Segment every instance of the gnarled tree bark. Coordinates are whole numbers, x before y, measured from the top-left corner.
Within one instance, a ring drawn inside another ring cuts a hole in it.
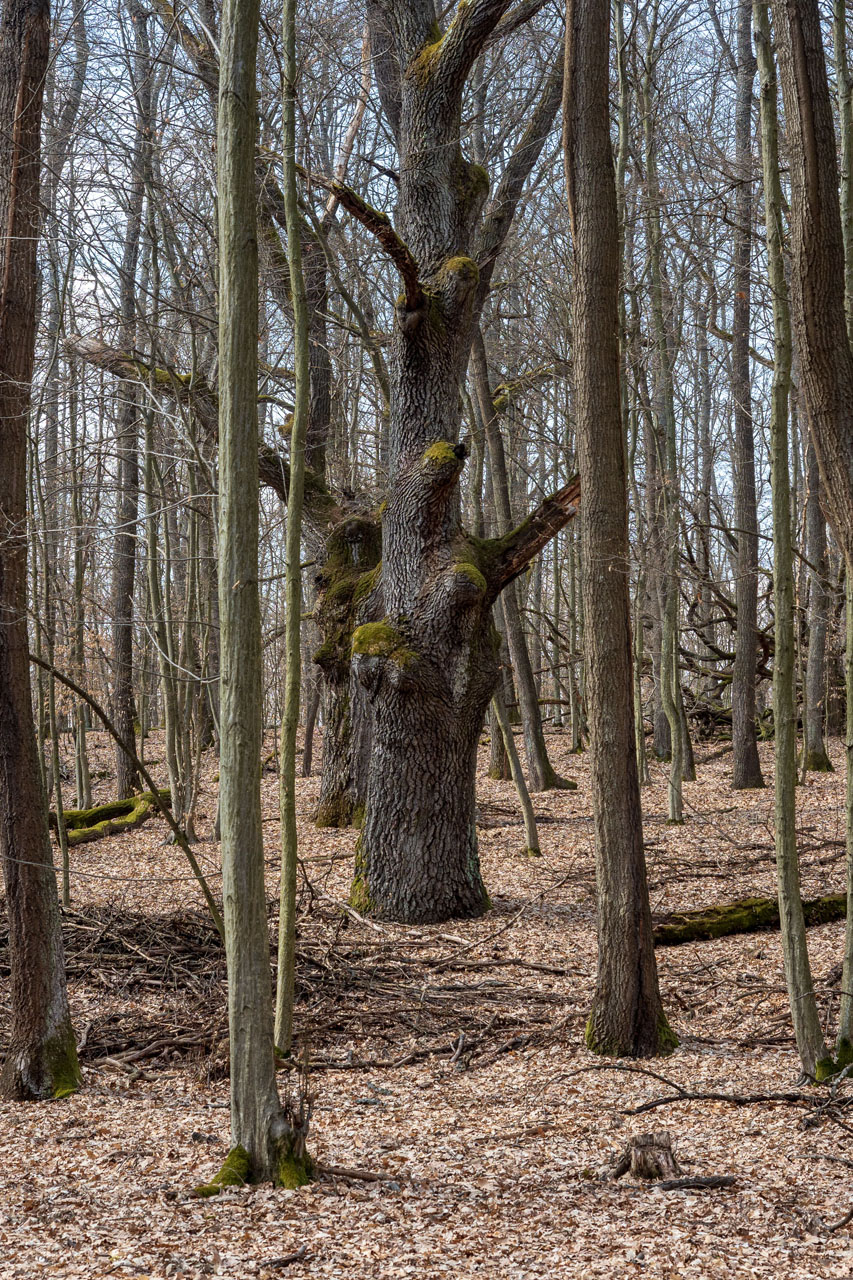
[[[460,526],[458,484],[467,451],[459,442],[459,393],[475,325],[526,177],[539,154],[558,107],[562,72],[556,67],[481,222],[490,187],[487,172],[464,157],[459,141],[465,81],[509,6],[509,0],[472,0],[459,6],[443,32],[428,0],[370,0],[368,7],[377,80],[385,114],[398,142],[400,183],[396,228],[372,227],[398,264],[404,283],[391,350],[390,489],[383,519],[381,587],[385,619],[357,627],[352,640],[354,668],[372,703],[373,731],[365,822],[359,846],[352,901],[360,909],[381,917],[419,923],[480,914],[489,902],[479,870],[474,808],[476,750],[485,712],[498,679],[498,643],[490,609],[497,596],[573,512],[579,486],[568,486],[504,538],[484,541],[470,536]],[[355,216],[368,217],[342,200]]]

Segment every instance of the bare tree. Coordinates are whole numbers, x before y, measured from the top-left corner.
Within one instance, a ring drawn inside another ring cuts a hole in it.
[[[9,1049],[0,1080],[4,1095],[25,1100],[61,1096],[77,1088],[80,1077],[67,997],[57,891],[32,718],[27,620],[26,462],[28,416],[34,352],[37,280],[36,254],[40,217],[39,194],[40,136],[43,93],[49,54],[50,15],[47,0],[6,0],[0,15],[0,233],[0,489],[0,845],[8,907],[12,1013]]]
[[[221,756],[220,809],[229,1010],[232,1150],[208,1191],[230,1182],[267,1181],[292,1187],[306,1182],[309,1173],[303,1135],[280,1102],[276,1085],[262,821],[260,803],[260,762],[262,739],[261,643],[258,574],[258,423],[257,419],[258,319],[257,223],[254,174],[257,119],[255,78],[260,5],[239,0],[226,0],[222,19],[217,142],[219,213],[220,509],[219,538],[221,645]]]
[[[628,501],[626,445],[622,427],[618,325],[618,295],[620,260],[616,192],[609,132],[608,83],[610,0],[570,0],[567,8],[564,137],[567,188],[573,240],[575,371],[579,465],[583,496],[581,516],[588,706],[598,899],[598,961],[596,991],[586,1033],[587,1045],[599,1053],[647,1057],[671,1051],[677,1043],[661,1006],[655,960],[642,831],[642,816],[634,733],[627,505]]]

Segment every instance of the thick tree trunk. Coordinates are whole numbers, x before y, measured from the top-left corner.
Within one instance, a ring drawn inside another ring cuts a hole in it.
[[[848,641],[847,686],[848,708],[846,829],[848,885],[853,885],[853,822],[850,711],[853,689],[850,633],[853,623],[849,583],[853,565],[853,355],[848,338],[848,319],[853,312],[846,286],[853,278],[850,239],[851,190],[850,186],[851,130],[849,75],[844,67],[841,106],[844,171],[844,225],[839,201],[836,138],[823,47],[820,10],[815,0],[803,0],[798,5],[772,0],[791,166],[791,246],[793,318],[801,371],[800,382],[807,411],[810,434],[818,460],[829,519],[845,556],[848,582]],[[851,1060],[851,1001],[843,997],[838,1040],[839,1061],[846,1064]],[[849,915],[845,941],[843,987],[849,993],[853,969],[853,936]]]
[[[0,845],[7,899],[11,1001],[9,1049],[0,1080],[0,1089],[7,1098],[36,1099],[67,1094],[77,1087],[80,1078],[67,998],[57,892],[32,718],[27,627],[26,452],[35,331],[41,107],[49,53],[50,6],[43,0],[5,0],[0,18],[0,193],[0,559]]]
[[[560,72],[555,70],[480,224],[490,184],[485,170],[465,159],[459,144],[463,90],[467,77],[510,0],[473,0],[460,6],[443,34],[431,8],[417,0],[371,0],[367,8],[374,36],[374,66],[385,113],[398,141],[400,183],[396,230],[359,210],[396,262],[404,283],[391,350],[390,491],[383,519],[382,594],[386,619],[357,627],[352,642],[355,671],[371,698],[374,726],[366,812],[354,884],[354,902],[374,915],[414,922],[480,914],[489,902],[479,871],[474,813],[476,751],[484,715],[498,678],[498,645],[490,608],[499,593],[572,514],[578,487],[566,487],[515,531],[490,542],[468,537],[460,527],[458,484],[467,450],[457,442],[460,428],[459,386],[467,363],[473,330],[527,174],[541,151],[559,104]],[[340,196],[346,207],[358,210],[357,201]]]
[[[486,609],[486,619],[474,617],[470,644],[436,647],[427,655],[409,655],[403,646],[383,655],[371,650],[370,626],[357,630],[355,644],[362,680],[377,696],[374,720],[374,740],[368,810],[359,848],[353,902],[356,907],[387,918],[423,923],[481,915],[488,901],[479,868],[475,814],[476,753],[484,714],[497,681],[497,647]],[[476,590],[461,574],[461,607],[477,608],[477,599],[463,599]]]
[[[630,615],[628,589],[627,459],[621,418],[618,331],[619,255],[616,198],[608,120],[610,0],[569,0],[567,11],[564,135],[567,186],[572,230],[575,290],[573,312],[578,451],[584,497],[581,511],[584,564],[585,643],[598,906],[598,965],[595,997],[586,1032],[587,1045],[598,1053],[646,1057],[669,1051],[677,1044],[660,1004],[642,834],[642,817],[634,734]]]

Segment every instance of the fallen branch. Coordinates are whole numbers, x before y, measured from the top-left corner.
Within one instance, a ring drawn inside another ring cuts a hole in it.
[[[307,1245],[302,1245],[298,1249],[291,1253],[283,1256],[264,1259],[260,1262],[260,1267],[280,1269],[300,1261],[308,1261],[313,1256],[308,1252]]]
[[[777,898],[747,898],[709,909],[672,914],[658,921],[654,928],[654,941],[657,946],[672,946],[694,941],[707,940],[766,929],[779,929],[779,911]],[[837,893],[806,901],[802,903],[806,925],[813,926],[844,919],[846,915],[846,893]]]
[[[316,1172],[322,1175],[350,1180],[354,1180],[370,1182],[395,1182],[406,1179],[406,1175],[378,1173],[373,1171],[321,1164],[315,1164]]]
[[[99,718],[110,735],[133,763],[140,775],[147,784],[154,802],[173,833],[175,842],[181,849],[188,861],[205,899],[217,931],[224,943],[224,925],[222,916],[199,864],[192,850],[186,833],[175,820],[169,808],[161,798],[158,790],[148,770],[136,752],[134,745],[124,739],[98,701],[76,682],[45,660],[31,653],[30,661],[45,670],[89,705]]]
[[[637,1115],[667,1104],[686,1101],[718,1101],[737,1106],[749,1105],[761,1102],[785,1102],[793,1104],[812,1104],[814,1100],[813,1096],[798,1092],[769,1092],[740,1095],[717,1092],[693,1092],[681,1090],[676,1094],[653,1099],[634,1108],[626,1108],[620,1113],[626,1115]]]
[[[685,1177],[660,1181],[652,1184],[652,1187],[661,1190],[702,1189],[710,1189],[727,1187],[733,1185],[737,1179],[731,1175],[713,1175],[707,1176]]]
[[[72,847],[138,828],[150,816],[153,809],[157,807],[154,796],[150,791],[127,799],[114,801],[88,809],[63,810],[63,815],[66,826],[68,846]],[[159,789],[160,800],[168,806],[171,802],[171,796],[168,788]],[[57,829],[57,814],[52,810],[49,814],[50,827]]]

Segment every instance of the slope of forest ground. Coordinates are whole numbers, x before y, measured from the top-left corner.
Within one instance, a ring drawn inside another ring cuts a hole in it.
[[[72,849],[73,908],[64,917],[70,994],[85,1072],[80,1094],[46,1106],[0,1105],[0,1276],[199,1276],[378,1277],[702,1277],[840,1277],[853,1275],[853,1226],[836,1225],[853,1205],[847,1158],[853,1115],[853,1085],[836,1092],[799,1086],[777,932],[760,933],[657,950],[665,1004],[682,1046],[665,1062],[612,1066],[581,1047],[595,971],[594,874],[586,760],[566,754],[566,738],[550,736],[554,762],[580,789],[535,797],[544,857],[527,861],[513,785],[479,777],[480,853],[494,908],[483,920],[419,928],[366,923],[345,908],[356,833],[317,830],[309,823],[319,780],[301,782],[302,856],[298,1030],[311,1055],[312,1154],[333,1172],[301,1191],[244,1188],[200,1201],[190,1191],[216,1171],[229,1145],[224,958],[187,869],[155,817],[136,831]],[[734,794],[728,785],[729,755],[699,765],[699,782],[685,784],[686,826],[667,827],[664,769],[656,765],[644,798],[652,906],[658,914],[774,892],[772,790]],[[844,889],[843,751],[834,743],[835,775],[812,775],[797,794],[804,896]],[[665,1191],[602,1177],[633,1134],[668,1128],[686,1174],[735,1176],[729,1189]],[[809,930],[815,979],[830,1028],[838,1005],[843,924]],[[264,775],[271,916],[277,892],[277,779]],[[100,735],[92,734],[99,799],[111,797],[110,756]],[[196,825],[209,834],[216,805],[212,762]],[[0,908],[0,1014],[8,1008],[4,912]],[[217,888],[217,845],[200,843],[198,857]],[[636,1114],[639,1107],[679,1091],[723,1097],[674,1101]],[[740,1104],[729,1099],[781,1091],[793,1098]],[[761,747],[765,777],[772,777],[772,748]]]

